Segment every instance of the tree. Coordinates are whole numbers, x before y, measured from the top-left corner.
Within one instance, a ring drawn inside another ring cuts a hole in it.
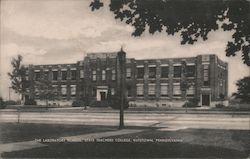
[[[110,0],[110,11],[115,14],[115,19],[119,19],[133,26],[134,28],[133,36],[139,36],[148,29],[149,33],[153,34],[156,32],[165,32],[169,35],[173,35],[179,32],[182,39],[180,44],[193,44],[199,40],[199,38],[205,41],[208,37],[209,32],[217,30],[221,28],[225,31],[234,31],[232,38],[227,44],[226,49],[226,56],[235,56],[237,52],[242,52],[242,60],[246,65],[250,66],[250,54],[249,56],[250,48],[249,44],[250,42],[250,0],[213,0],[211,1],[205,0],[132,0]],[[103,3],[99,0],[94,0],[90,5],[92,11],[103,6]]]
[[[236,93],[235,93],[232,95],[236,97],[236,99],[240,99],[242,101],[240,102],[246,103],[250,103],[250,76],[246,77],[242,79],[238,80],[236,84],[238,88]]]
[[[21,96],[21,100],[23,100],[24,95],[27,93],[26,90],[26,89],[28,86],[28,80],[26,80],[25,76],[26,70],[24,66],[23,64],[22,66],[22,61],[23,59],[21,55],[18,55],[17,58],[13,58],[11,62],[11,64],[13,68],[12,72],[9,72],[8,75],[10,77],[11,83],[11,88],[17,93]]]
[[[46,103],[47,108],[48,106],[48,101],[52,100],[56,99],[55,98],[58,94],[57,88],[53,87],[52,82],[49,80],[44,79],[40,79],[40,80],[35,82],[35,84],[36,86],[39,91],[39,97],[40,99],[45,101]]]

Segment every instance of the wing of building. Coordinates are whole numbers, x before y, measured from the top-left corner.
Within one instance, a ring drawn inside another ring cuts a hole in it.
[[[97,102],[100,103],[107,101],[108,94],[115,95],[118,89],[119,78],[125,77],[125,87],[124,91],[128,100],[132,103],[137,103],[137,105],[148,103],[155,104],[158,106],[167,106],[170,104],[178,106],[182,105],[185,99],[194,98],[200,101],[198,105],[205,106],[210,106],[220,99],[221,95],[227,96],[228,92],[228,65],[213,54],[205,55],[199,55],[195,57],[152,59],[137,60],[133,58],[126,58],[124,77],[119,72],[120,62],[118,58],[118,52],[113,53],[88,53],[84,59],[75,63],[69,64],[37,65],[31,65],[27,66],[27,78],[30,84],[28,89],[29,93],[26,98],[34,99],[41,103],[42,101],[40,97],[41,91],[36,83],[41,80],[47,80],[51,82],[53,87],[57,92],[55,97],[51,102],[55,104],[66,105],[71,105],[73,101],[80,100],[84,101],[90,105]]]

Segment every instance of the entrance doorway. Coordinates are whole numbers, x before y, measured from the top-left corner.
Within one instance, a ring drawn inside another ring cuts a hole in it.
[[[107,100],[108,87],[106,86],[97,86],[96,93],[96,100],[99,101],[103,101]]]
[[[100,92],[101,101],[105,101],[106,99],[106,92]]]
[[[210,95],[202,95],[202,106],[210,106]]]

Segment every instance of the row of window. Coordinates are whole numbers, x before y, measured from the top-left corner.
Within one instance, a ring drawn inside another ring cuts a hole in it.
[[[76,94],[76,85],[70,85],[70,89],[68,90],[70,95],[73,96],[77,95]],[[59,90],[61,90],[61,94],[62,96],[66,96],[67,94],[67,85],[61,85],[61,89]],[[35,95],[38,96],[39,96],[40,93],[38,88],[36,86],[35,89]],[[53,88],[57,90],[58,89],[58,85],[53,85]]]
[[[97,72],[98,71],[94,70],[92,72],[92,80],[95,81],[97,80]],[[102,81],[106,80],[106,70],[102,70],[101,73],[101,80],[104,80]],[[116,72],[117,71],[113,70],[111,72],[111,79],[114,80],[116,79]]]
[[[167,83],[162,83],[160,86],[160,92],[161,96],[168,96],[169,92],[170,91]],[[181,94],[181,90],[180,83],[174,83],[173,86],[173,95],[176,96],[180,96]],[[144,96],[144,84],[137,84],[136,87],[136,92],[137,96]],[[151,96],[155,96],[156,94],[156,85],[154,84],[149,84],[148,87],[148,95]],[[196,87],[192,86],[187,90],[187,94],[189,97],[189,95],[191,96],[195,94],[195,88]]]
[[[35,72],[34,75],[34,80],[40,80],[41,78],[49,80],[51,76],[52,81],[53,80],[59,80],[59,77],[62,77],[61,78],[61,80],[68,80],[66,79],[76,80],[76,72],[77,74],[76,70],[71,70],[68,74],[68,71],[64,70],[66,71],[61,71],[59,76],[59,72],[57,71],[52,71],[51,73],[48,71],[44,71],[43,74],[40,72]],[[84,74],[83,70],[80,70],[80,78],[84,78]]]
[[[174,68],[173,77],[178,78],[180,78],[183,71],[186,77],[194,77],[195,75],[195,66],[193,65],[189,65],[191,66],[186,66],[185,70],[182,66],[174,66]],[[169,67],[167,66],[161,66],[161,70],[160,74],[161,78],[168,78],[169,76]],[[144,78],[145,71],[144,67],[137,67],[137,78]],[[149,78],[156,78],[156,68],[155,66],[153,67],[149,67],[149,71],[148,74]],[[131,77],[131,68],[127,68],[126,77],[129,78]]]
[[[69,74],[68,71],[64,70],[66,71],[61,71],[61,80],[68,80],[66,79],[76,80],[76,70],[71,70]],[[44,71],[43,74],[43,78],[45,79],[49,79],[50,75],[52,75],[52,80],[58,80],[59,78],[59,72],[57,71],[52,71],[52,73],[51,73],[48,71]],[[195,75],[195,66],[191,65],[193,66],[187,66],[185,71],[187,77],[194,77]],[[178,78],[180,78],[183,71],[181,66],[174,66],[174,70],[173,77]],[[168,78],[169,76],[169,67],[167,66],[162,66],[160,76],[161,74],[161,78]],[[145,70],[144,72],[144,67],[138,67],[137,70],[137,78],[144,78]],[[156,78],[156,67],[149,67],[149,78]],[[126,71],[126,78],[130,78],[132,77],[132,73],[131,68],[127,68]],[[92,80],[95,81],[97,80],[97,72],[98,71],[94,70],[92,72]],[[35,72],[34,77],[35,80],[37,80],[41,79],[41,73],[39,72]],[[102,70],[101,73],[101,80],[106,80],[106,70]],[[114,70],[112,70],[112,74],[111,79],[114,80],[116,79],[116,71]],[[84,70],[80,70],[79,75],[80,73],[80,78],[84,78]]]

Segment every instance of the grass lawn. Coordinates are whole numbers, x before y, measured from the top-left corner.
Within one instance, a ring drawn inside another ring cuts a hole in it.
[[[120,138],[129,139],[174,139],[178,139],[182,142],[92,142],[88,143],[84,142],[79,143],[49,143],[47,147],[36,148],[31,150],[26,150],[6,153],[2,154],[2,157],[13,157],[17,158],[36,157],[48,157],[52,158],[57,157],[110,157],[114,158],[123,157],[146,157],[153,158],[151,157],[168,158],[243,158],[247,158],[250,152],[249,137],[249,131],[233,130],[221,130],[199,129],[187,129],[175,131],[161,131],[154,129],[146,129],[142,132],[133,134],[111,137],[114,139]]]
[[[75,135],[91,133],[95,132],[112,131],[118,129],[114,127],[100,126],[93,126],[73,125],[53,124],[49,124],[19,123],[21,124],[15,123],[0,123],[0,144],[7,143],[25,141],[30,141],[35,139],[52,138],[58,138],[64,136],[71,136]]]

